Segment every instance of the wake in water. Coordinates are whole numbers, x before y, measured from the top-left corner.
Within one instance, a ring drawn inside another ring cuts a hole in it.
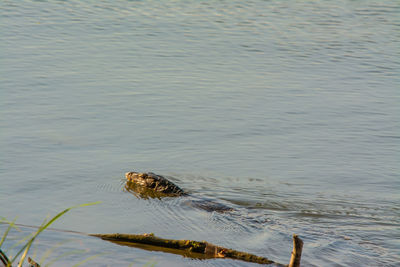
[[[388,217],[393,206],[375,203],[361,202],[354,201],[350,196],[331,196],[320,193],[313,203],[307,198],[303,198],[301,193],[301,186],[292,187],[300,192],[285,193],[275,189],[282,185],[276,185],[271,188],[261,187],[261,181],[254,180],[246,186],[239,189],[225,186],[214,179],[203,178],[194,180],[189,179],[185,181],[185,187],[194,187],[190,192],[191,197],[185,196],[177,198],[169,197],[156,199],[152,198],[144,200],[140,198],[132,198],[140,205],[148,202],[152,210],[163,223],[167,221],[168,228],[181,228],[188,232],[194,231],[207,233],[212,229],[225,232],[229,235],[235,234],[251,236],[263,235],[268,232],[273,236],[284,236],[293,232],[304,235],[308,250],[304,254],[314,258],[321,253],[319,263],[335,264],[338,260],[336,255],[341,253],[343,247],[347,247],[353,254],[353,260],[357,256],[361,264],[367,257],[369,262],[379,264],[379,262],[390,266],[390,261],[382,262],[379,258],[368,255],[387,255],[391,249],[385,248],[386,244],[369,240],[377,239],[386,231],[390,235],[390,230],[399,226],[394,217]],[[218,203],[231,208],[221,212],[215,210],[204,208],[207,203]],[[369,236],[360,236],[359,231],[370,231],[369,228],[378,224],[382,226],[380,232],[372,231]],[[340,262],[344,264],[349,264],[344,257]],[[313,265],[304,256],[307,264]],[[212,193],[207,192],[208,187],[212,189]],[[233,242],[228,236],[226,242]],[[179,180],[172,178],[179,184]]]

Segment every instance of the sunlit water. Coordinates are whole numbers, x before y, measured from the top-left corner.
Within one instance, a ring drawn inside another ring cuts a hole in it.
[[[192,1],[0,1],[0,186],[1,216],[26,224],[39,225],[48,214],[53,215],[69,206],[94,201],[103,201],[100,205],[73,210],[56,223],[57,228],[94,233],[122,232],[129,233],[153,233],[166,238],[202,240],[268,257],[282,263],[288,262],[292,247],[291,234],[298,233],[305,242],[302,260],[305,266],[395,266],[400,260],[400,201],[399,48],[400,16],[399,1]],[[57,260],[57,266],[70,266],[77,261],[106,252],[86,264],[102,266],[142,266],[152,260],[161,266],[254,266],[247,263],[219,260],[198,261],[168,254],[123,247],[80,235],[47,231],[37,243],[37,255],[60,242],[50,258],[80,247],[85,252]],[[143,200],[123,190],[123,174],[130,170],[150,171],[172,177],[177,184],[197,197],[209,197],[233,207],[236,211],[225,213],[211,213],[189,205],[186,199]],[[11,246],[22,234],[14,231],[6,245]],[[0,233],[6,229],[0,224]]]

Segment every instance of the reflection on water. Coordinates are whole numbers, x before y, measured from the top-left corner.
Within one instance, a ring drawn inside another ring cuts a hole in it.
[[[126,242],[112,241],[112,242],[122,246],[127,246],[146,250],[151,251],[156,251],[160,252],[169,253],[180,255],[184,257],[201,260],[210,259],[215,258],[208,255],[204,254],[197,253],[185,250],[180,250],[168,248],[159,247],[150,245],[142,244],[130,243]]]
[[[399,147],[398,101],[399,37],[399,8],[396,1],[261,1],[43,1],[22,0],[17,2],[3,1],[0,5],[3,29],[0,38],[0,129],[0,187],[1,215],[11,219],[18,215],[20,224],[40,225],[47,214],[55,214],[68,206],[100,200],[104,204],[69,213],[55,227],[83,232],[120,232],[133,233],[152,232],[169,238],[203,240],[270,257],[279,262],[286,262],[291,249],[291,235],[296,232],[305,240],[303,263],[308,266],[345,265],[394,266],[400,259],[398,255],[400,218],[399,201]],[[139,199],[124,191],[123,174],[132,169],[161,173],[189,192],[193,198]],[[133,257],[144,264],[154,257],[161,266],[230,266],[231,262],[189,260],[167,255],[127,249],[83,238],[92,251],[112,250],[117,265],[129,265]],[[191,204],[206,198],[233,208],[233,212],[208,212]],[[59,239],[50,233],[40,241],[46,247]]]

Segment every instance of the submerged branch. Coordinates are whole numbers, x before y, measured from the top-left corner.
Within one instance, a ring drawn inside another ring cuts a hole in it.
[[[90,234],[90,235],[122,245],[131,246],[148,250],[154,250],[172,253],[182,255],[187,257],[207,259],[214,258],[227,258],[249,262],[263,264],[274,264],[277,266],[287,266],[275,262],[265,257],[256,256],[256,255],[227,248],[219,246],[203,241],[182,240],[166,239],[157,237],[153,234],[122,234],[117,233],[113,234]]]

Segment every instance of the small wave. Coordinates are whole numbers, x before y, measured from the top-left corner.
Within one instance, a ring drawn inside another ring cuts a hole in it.
[[[123,187],[124,183],[121,182],[120,184],[110,183],[108,183],[96,184],[96,190],[108,192],[116,192],[121,191],[122,187]]]

